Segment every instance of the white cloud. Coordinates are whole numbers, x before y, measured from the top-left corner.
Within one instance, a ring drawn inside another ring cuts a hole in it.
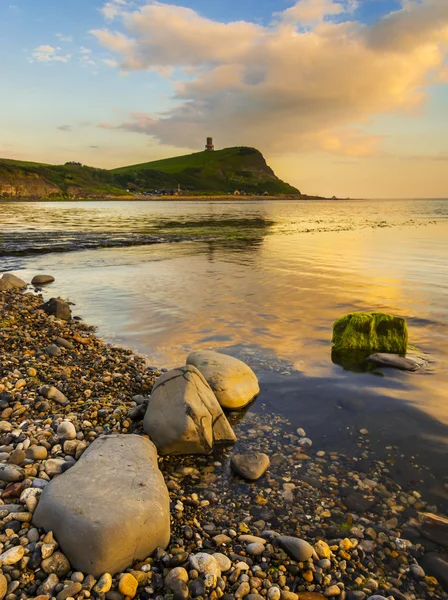
[[[448,0],[405,0],[402,8],[370,26],[356,22],[348,12],[356,7],[356,3],[332,0],[301,0],[276,16],[271,25],[263,26],[247,21],[224,23],[205,18],[190,8],[153,2],[136,9],[122,6],[119,13],[121,26],[117,31],[97,30],[93,32],[100,43],[117,57],[118,68],[127,72],[142,70],[156,71],[170,77],[175,87],[175,107],[160,115],[135,114],[117,127],[154,136],[164,143],[186,147],[210,131],[220,140],[220,145],[252,144],[270,152],[286,152],[317,148],[350,155],[364,156],[378,153],[382,137],[363,135],[362,125],[378,114],[415,111],[425,100],[425,89],[431,78],[433,82],[443,65],[448,46]],[[180,68],[188,77],[188,81],[174,79]],[[336,22],[326,18],[337,16]]]
[[[41,45],[34,50],[29,61],[33,62],[34,60],[45,63],[56,62],[66,63],[70,60],[71,56],[70,54],[59,54],[61,48],[48,45]]]
[[[57,33],[56,36],[61,42],[65,43],[69,43],[73,42],[73,37],[59,33]]]

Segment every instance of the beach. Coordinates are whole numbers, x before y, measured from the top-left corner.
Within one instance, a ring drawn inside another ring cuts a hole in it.
[[[289,600],[335,597],[362,600],[376,593],[398,599],[447,597],[437,580],[417,564],[440,547],[420,523],[422,514],[436,510],[414,486],[404,490],[391,476],[388,464],[375,458],[367,428],[356,432],[357,455],[319,449],[302,430],[296,431],[287,420],[268,414],[231,413],[229,417],[238,439],[236,447],[216,447],[210,456],[169,456],[158,459],[169,492],[171,513],[171,540],[166,551],[161,549],[125,570],[137,583],[135,598],[205,596],[229,599],[248,595]],[[58,320],[41,309],[43,298],[38,294],[9,291],[1,293],[1,345],[0,396],[2,404],[2,459],[1,482],[3,547],[1,556],[9,598],[90,598],[124,599],[122,575],[99,578],[74,570],[54,537],[33,527],[32,521],[42,490],[52,480],[74,467],[88,447],[103,435],[118,434],[143,436],[142,421],[146,400],[160,371],[148,367],[144,359],[129,351],[103,343],[94,333],[94,328],[78,320]],[[270,468],[259,481],[248,483],[229,469],[230,452],[265,452],[270,458]],[[194,557],[201,552],[215,557],[221,566],[219,576],[200,571]],[[301,560],[292,538],[310,545],[312,554]],[[42,386],[54,386],[63,396],[42,397]],[[96,486],[105,484],[99,471]],[[116,456],[116,468],[120,470],[120,458]]]

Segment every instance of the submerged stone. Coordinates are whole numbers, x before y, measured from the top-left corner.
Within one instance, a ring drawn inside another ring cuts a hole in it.
[[[415,372],[423,366],[423,362],[409,357],[401,356],[396,354],[382,353],[376,353],[369,356],[366,361],[387,368],[394,368],[399,370]]]
[[[334,322],[333,328],[333,350],[338,353],[383,353],[406,355],[408,336],[406,321],[402,318],[382,313],[350,313]]]

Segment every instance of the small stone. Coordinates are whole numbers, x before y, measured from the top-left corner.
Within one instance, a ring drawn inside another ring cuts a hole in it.
[[[367,429],[363,428],[364,429],[360,429],[359,432],[362,435],[368,435],[368,433],[369,433]]]
[[[65,405],[68,401],[67,397],[60,391],[56,387],[52,386],[44,385],[39,388],[39,394],[45,398],[46,398],[62,405]]]
[[[341,589],[336,585],[332,585],[326,589],[324,593],[325,596],[328,597],[336,596],[340,595],[341,591]]]
[[[43,446],[31,446],[27,449],[26,454],[26,458],[30,459],[31,460],[46,460],[48,453],[47,449]]]
[[[69,598],[73,597],[77,594],[82,590],[82,584],[75,582],[69,582],[56,596],[57,600],[66,600]]]
[[[7,592],[8,584],[8,582],[6,578],[3,574],[0,574],[0,600],[3,600]]]
[[[40,586],[37,591],[39,595],[43,595],[52,596],[55,588],[59,583],[59,579],[56,574],[52,573],[46,578]]]
[[[199,553],[190,556],[190,566],[201,574],[211,574],[220,577],[221,575],[221,570],[218,563],[215,558],[211,555],[204,553]]]
[[[70,570],[70,564],[68,560],[62,552],[56,551],[48,558],[42,561],[41,566],[42,570],[47,574],[55,573],[59,578],[64,578]]]
[[[189,587],[190,593],[192,597],[201,597],[205,595],[205,585],[204,580],[198,577],[191,582]]]
[[[7,482],[17,482],[22,481],[25,477],[25,473],[24,469],[16,465],[8,464],[0,464],[0,480]]]
[[[413,577],[418,580],[423,579],[425,576],[425,572],[423,568],[420,565],[416,564],[412,564],[410,567],[410,571]]]
[[[74,424],[69,421],[64,421],[57,427],[57,434],[61,439],[66,440],[72,440],[76,439],[76,430]]]
[[[239,585],[239,586],[236,591],[235,590],[234,597],[238,600],[240,600],[246,596],[250,593],[250,586],[248,582],[244,581]]]
[[[224,573],[229,570],[231,569],[232,563],[230,559],[225,555],[221,553],[214,553],[213,556],[220,568],[222,573]]]
[[[121,594],[130,598],[134,598],[136,594],[138,586],[138,582],[132,574],[128,573],[124,573],[120,579],[118,588]]]
[[[49,356],[53,357],[57,357],[61,355],[62,353],[61,348],[54,344],[50,344],[45,350],[45,353]]]
[[[279,536],[274,540],[291,558],[299,562],[303,562],[311,558],[314,552],[313,547],[309,543],[302,539],[290,536]]]
[[[330,548],[327,543],[322,540],[319,540],[314,546],[314,548],[319,558],[324,559],[329,559],[331,556],[331,552]]]
[[[185,568],[179,566],[172,569],[168,574],[165,579],[165,587],[169,590],[174,591],[174,589],[177,585],[179,581],[188,582],[189,577],[187,572]]]
[[[280,600],[281,596],[281,592],[279,588],[277,586],[273,586],[269,588],[267,596],[268,598],[268,600]]]
[[[266,454],[260,453],[242,453],[240,454],[233,454],[231,457],[231,466],[234,471],[244,478],[250,480],[258,480],[266,471],[270,465],[270,459]]]
[[[24,550],[23,546],[16,546],[4,552],[0,556],[0,565],[12,565],[17,563],[23,558],[24,554]]]
[[[249,555],[254,556],[259,556],[264,552],[265,548],[264,544],[263,544],[256,542],[255,543],[251,543],[246,546],[246,551]]]

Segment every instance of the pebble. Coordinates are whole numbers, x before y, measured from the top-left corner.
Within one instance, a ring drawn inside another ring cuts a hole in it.
[[[136,594],[138,586],[138,582],[136,578],[132,574],[128,573],[124,573],[121,577],[119,581],[119,587],[118,585],[119,592],[125,596],[130,598],[134,598]]]

